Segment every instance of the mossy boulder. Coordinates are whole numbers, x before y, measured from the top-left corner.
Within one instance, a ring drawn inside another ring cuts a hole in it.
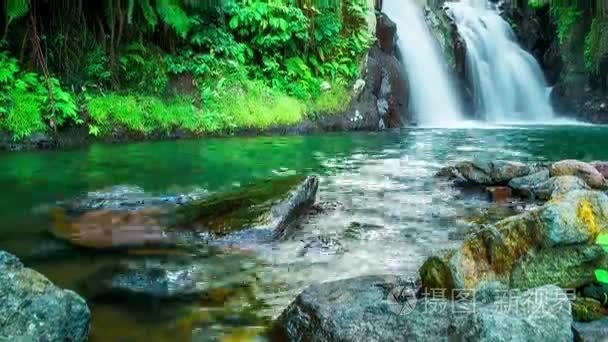
[[[605,186],[605,181],[603,175],[593,166],[587,163],[576,160],[564,160],[554,163],[550,168],[550,173],[552,177],[563,176],[575,176],[580,178],[586,182],[591,187],[595,189],[603,189]]]
[[[572,315],[574,320],[578,322],[590,322],[598,320],[605,316],[606,312],[601,303],[597,300],[590,298],[580,297],[575,299],[572,303]]]
[[[595,191],[574,191],[548,202],[543,206],[531,211],[505,219],[493,225],[488,225],[466,238],[460,248],[444,255],[431,257],[424,262],[420,272],[423,287],[427,289],[441,288],[452,289],[473,289],[483,282],[492,281],[501,281],[513,288],[525,289],[548,284],[556,284],[564,288],[578,288],[594,281],[594,269],[606,265],[606,255],[600,246],[595,244],[596,237],[602,232],[608,232],[608,197],[603,193]]]

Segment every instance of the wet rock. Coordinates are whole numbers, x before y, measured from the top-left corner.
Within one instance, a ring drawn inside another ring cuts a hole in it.
[[[572,315],[574,320],[578,322],[591,322],[600,319],[605,316],[605,310],[600,302],[596,300],[591,298],[580,297],[575,299],[572,303]]]
[[[511,179],[527,176],[534,169],[529,166],[519,162],[501,161],[464,161],[452,166],[445,167],[438,172],[437,176],[450,178],[461,182],[474,184],[487,185],[494,185],[507,184]]]
[[[80,281],[79,287],[89,298],[120,301],[126,299],[145,302],[150,300],[161,301],[196,301],[208,303],[215,303],[220,299],[222,291],[227,295],[249,281],[251,275],[248,269],[251,261],[249,257],[239,255],[220,254],[201,258],[194,259],[188,256],[174,257],[167,259],[159,258],[133,259],[105,266]]]
[[[517,341],[572,341],[573,335],[570,325],[572,319],[568,298],[565,292],[556,286],[549,285],[529,290],[517,296],[502,299],[496,302],[475,309],[473,314],[467,316],[461,326],[456,325],[457,335],[464,341],[494,341],[498,342]],[[513,304],[505,308],[505,300]]]
[[[590,284],[581,289],[581,294],[585,297],[592,298],[600,302],[604,306],[608,306],[608,284]]]
[[[171,236],[167,234],[165,225],[160,221],[163,213],[155,208],[148,208],[135,211],[120,211],[104,210],[92,211],[73,218],[67,215],[64,211],[57,209],[52,211],[53,224],[51,232],[56,238],[69,242],[77,246],[98,249],[121,248],[155,246],[173,246],[174,242]]]
[[[364,88],[365,88],[366,82],[362,79],[358,79],[353,86],[353,96],[354,98],[358,98],[361,93],[362,93]]]
[[[602,319],[587,323],[579,322],[575,322],[572,324],[575,335],[574,341],[579,342],[604,342],[608,340],[608,317],[601,318]]]
[[[543,169],[543,170],[533,173],[523,177],[515,178],[509,181],[508,186],[513,189],[517,193],[529,197],[533,195],[532,189],[538,185],[550,179],[549,169]]]
[[[604,177],[602,175],[597,169],[590,164],[575,160],[564,160],[553,164],[550,169],[550,173],[552,177],[563,176],[575,176],[582,179],[591,187],[597,189],[602,189],[605,185]]]
[[[266,184],[257,184],[229,194],[221,194],[181,207],[178,212],[178,219],[174,226],[179,229],[183,229],[208,232],[215,236],[224,236],[230,233],[248,229],[262,229],[272,233],[273,238],[278,239],[290,234],[288,228],[296,219],[307,211],[314,203],[319,185],[319,178],[310,176],[303,179],[299,177],[292,177],[271,181]]]
[[[153,206],[140,208],[136,210],[100,210],[90,211],[78,216],[71,216],[62,210],[58,209],[52,211],[53,221],[52,233],[55,237],[81,247],[98,249],[121,248],[170,248],[192,244],[198,235],[214,239],[245,230],[265,231],[267,239],[279,239],[290,233],[288,227],[314,203],[318,186],[318,179],[314,177],[290,177],[247,186],[235,192],[218,194],[170,208]]]
[[[574,191],[551,201],[539,208],[501,221],[493,225],[487,225],[474,234],[467,236],[460,248],[446,253],[428,258],[419,271],[424,288],[466,289],[474,289],[483,281],[501,281],[513,288],[525,289],[548,284],[556,284],[564,288],[577,288],[594,282],[595,278],[594,273],[595,269],[606,264],[606,255],[600,246],[595,244],[596,237],[602,232],[608,231],[608,197],[604,193],[593,191]]]
[[[478,341],[572,341],[570,308],[567,296],[561,289],[551,286],[530,290],[512,299],[521,305],[505,309],[500,303],[481,304],[470,301],[458,303],[457,314],[452,302],[446,299],[433,300],[421,298],[417,300],[406,291],[401,291],[406,284],[398,278],[390,276],[349,279],[314,285],[303,291],[278,318],[274,326],[273,335],[277,340],[300,341],[441,341],[451,340]]]
[[[387,16],[385,14],[381,14],[379,17],[377,22],[376,35],[380,49],[385,53],[389,54],[393,54],[395,51],[396,36],[397,32],[397,27],[395,23]]]
[[[557,177],[553,177],[544,182],[536,185],[532,188],[531,192],[536,199],[547,200],[558,197],[573,191],[580,190],[590,190],[589,186],[580,178],[573,176],[559,176]]]
[[[70,214],[81,214],[89,211],[100,210],[137,210],[154,206],[173,206],[182,205],[199,199],[207,195],[203,192],[195,192],[183,194],[164,196],[155,196],[148,194],[141,188],[127,185],[120,185],[97,191],[93,191],[88,193],[82,197],[67,201],[61,202],[58,205],[63,208]]]
[[[87,341],[90,327],[90,313],[85,301],[74,292],[60,289],[39,273],[23,266],[21,262],[14,256],[8,253],[0,251],[0,297],[2,301],[0,308],[0,341]]]
[[[339,240],[334,238],[330,236],[313,236],[305,239],[301,241],[304,245],[300,251],[298,252],[298,256],[303,257],[307,255],[317,253],[330,254],[334,254],[342,250],[342,245]]]
[[[589,163],[601,173],[604,178],[608,177],[608,162],[604,161],[595,161],[591,163]]]
[[[173,299],[189,299],[202,293],[204,289],[199,287],[191,269],[186,266],[179,267],[163,264],[120,263],[122,264],[112,265],[101,269],[92,276],[83,287],[85,292],[92,298],[103,297],[114,297],[118,298],[141,297],[164,300]]]
[[[273,239],[280,239],[290,234],[289,227],[296,219],[307,211],[314,203],[319,183],[317,177],[311,176],[304,179],[300,177],[291,177],[270,181],[265,184],[256,184],[228,194],[221,194],[204,199],[179,208],[177,215],[176,229],[203,232],[207,232],[214,236],[219,237],[247,229],[256,229],[271,232]]]
[[[511,189],[508,187],[500,186],[496,186],[498,187],[488,187],[486,190],[487,194],[488,192],[489,197],[492,202],[503,203],[507,202],[511,199],[512,195]]]

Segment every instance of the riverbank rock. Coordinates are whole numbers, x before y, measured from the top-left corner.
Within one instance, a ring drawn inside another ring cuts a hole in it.
[[[573,191],[550,201],[540,208],[505,219],[493,225],[486,225],[474,234],[467,236],[460,248],[427,259],[419,271],[423,287],[427,289],[474,289],[482,282],[496,280],[506,283],[512,288],[526,289],[547,284],[556,284],[563,288],[577,288],[593,282],[595,269],[606,264],[606,255],[600,246],[595,244],[596,237],[602,232],[608,231],[608,197],[603,193],[595,191]]]
[[[0,341],[87,341],[90,327],[90,313],[85,301],[74,292],[60,289],[39,273],[24,266],[16,257],[8,253],[0,251],[0,297],[2,301],[0,308]]]
[[[550,174],[548,169],[542,169],[542,170],[528,175],[523,177],[514,178],[509,181],[508,186],[514,190],[514,192],[527,197],[531,197],[535,195],[533,189],[538,185],[550,179]]]
[[[440,177],[446,177],[457,181],[471,184],[486,185],[499,185],[506,184],[513,179],[523,177],[528,175],[535,170],[534,168],[522,163],[507,161],[463,161],[455,165],[442,168],[436,175]]]
[[[209,233],[213,237],[222,237],[234,232],[250,229],[263,230],[269,232],[273,239],[280,239],[289,234],[288,228],[296,219],[307,211],[314,203],[318,189],[319,182],[317,177],[311,176],[303,179],[299,177],[291,177],[274,180],[244,188],[231,193],[212,196],[179,208],[176,215],[177,219],[173,226],[179,230],[190,230]]]
[[[608,162],[604,161],[596,161],[589,163],[601,173],[604,178],[607,178],[608,176]]]
[[[561,196],[575,190],[590,190],[590,187],[580,178],[573,176],[557,176],[559,177],[554,177],[533,186],[530,193],[537,199],[542,200],[547,200]]]
[[[606,315],[606,310],[602,306],[600,302],[596,300],[591,298],[580,297],[575,299],[572,303],[572,312],[574,321],[581,322],[591,322],[600,319]]]
[[[586,323],[582,322],[574,322],[572,325],[575,337],[574,342],[603,342],[608,341],[608,316],[601,319],[591,322]]]
[[[183,205],[202,198],[207,194],[202,191],[174,195],[160,196],[155,196],[147,193],[142,189],[138,187],[127,185],[117,185],[103,190],[89,192],[84,196],[71,200],[58,203],[59,207],[63,208],[70,214],[74,215],[96,210],[138,210],[143,208],[169,206],[174,206]]]
[[[295,341],[448,341],[572,341],[570,306],[566,294],[554,285],[530,290],[511,300],[522,305],[504,308],[499,301],[486,304],[465,300],[456,304],[446,299],[436,300],[418,299],[408,296],[400,296],[402,287],[406,285],[398,278],[391,276],[375,276],[350,279],[314,285],[303,291],[278,318],[274,326],[273,333],[278,340]]]
[[[575,160],[564,160],[554,163],[550,168],[550,173],[552,177],[563,176],[575,176],[580,178],[586,182],[591,187],[597,189],[603,189],[605,186],[605,180],[601,173],[594,167],[590,164]]]

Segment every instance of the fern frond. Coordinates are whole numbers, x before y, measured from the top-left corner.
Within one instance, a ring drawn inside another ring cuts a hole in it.
[[[158,20],[157,16],[153,8],[150,3],[150,0],[139,0],[139,5],[142,12],[144,18],[149,27],[153,29],[156,27]]]
[[[158,14],[162,20],[166,24],[175,30],[178,35],[185,37],[190,27],[191,21],[187,14],[185,12],[179,5],[178,0],[157,0],[156,7]]]
[[[9,24],[14,20],[20,18],[24,16],[28,13],[29,7],[28,0],[6,0],[5,9],[7,20]]]
[[[133,13],[134,9],[134,4],[135,0],[128,0],[127,9],[127,22],[129,25],[132,24]]]

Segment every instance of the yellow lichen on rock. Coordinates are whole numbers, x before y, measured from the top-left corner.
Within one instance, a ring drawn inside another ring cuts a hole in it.
[[[577,217],[588,231],[594,240],[600,232],[600,226],[598,222],[599,221],[597,217],[594,212],[593,207],[588,199],[582,199],[578,205],[576,215]]]

